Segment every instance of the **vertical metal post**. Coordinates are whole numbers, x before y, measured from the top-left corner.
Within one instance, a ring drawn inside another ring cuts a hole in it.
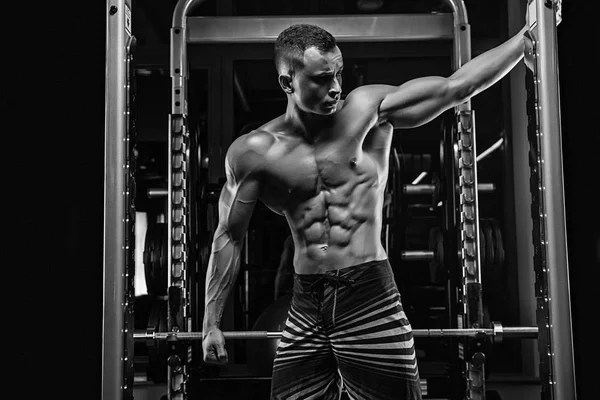
[[[570,304],[570,295],[566,237],[566,226],[562,158],[561,127],[558,76],[557,34],[556,29],[559,3],[551,0],[530,0],[529,5],[530,28],[534,43],[533,57],[535,61],[534,70],[528,73],[526,82],[530,90],[528,102],[530,112],[529,133],[532,156],[531,164],[532,216],[534,222],[533,239],[535,251],[534,256],[534,266],[536,277],[537,319],[540,331],[538,345],[540,356],[540,379],[542,383],[542,399],[552,399],[563,400],[576,398]]]
[[[126,349],[134,331],[128,332],[127,320],[130,307],[126,293],[129,283],[127,265],[130,252],[128,248],[130,238],[128,229],[131,225],[129,207],[128,180],[129,176],[127,132],[128,115],[128,47],[132,39],[131,22],[131,8],[129,0],[107,1],[106,72],[105,95],[105,159],[103,281],[104,286],[103,303],[102,374],[102,399],[111,400],[124,398],[132,389],[128,382],[133,378],[128,376],[131,359],[127,358]]]
[[[462,300],[464,320],[459,322],[459,328],[478,328],[483,326],[482,282],[479,234],[478,181],[477,176],[475,117],[470,100],[456,107],[455,111],[457,120],[457,138],[451,138],[456,141],[458,157],[459,217],[459,240],[462,269]],[[453,9],[454,19],[454,37],[453,70],[456,71],[471,59],[471,39],[466,6],[462,0],[447,0]],[[463,355],[466,362],[467,399],[485,399],[485,381],[484,370],[485,354],[472,348],[463,349],[464,344],[459,342],[459,353]]]
[[[192,325],[189,300],[189,256],[192,250],[189,243],[190,229],[190,204],[196,200],[189,197],[192,180],[190,176],[190,143],[187,115],[188,66],[186,37],[187,15],[205,0],[180,0],[175,8],[172,22],[170,48],[170,73],[172,85],[171,96],[171,112],[169,116],[168,157],[168,256],[169,263],[168,284],[168,332],[191,331]],[[183,347],[180,343],[174,342],[169,347],[169,355],[167,375],[168,387],[168,398],[182,400],[187,398],[186,386],[187,368],[192,356],[191,346]],[[191,149],[195,153],[197,149]]]

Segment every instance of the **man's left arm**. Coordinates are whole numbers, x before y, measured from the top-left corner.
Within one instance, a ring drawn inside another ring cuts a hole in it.
[[[379,121],[389,121],[395,128],[410,128],[422,125],[432,120],[445,111],[462,103],[493,85],[507,74],[521,60],[528,45],[529,39],[526,35],[527,30],[525,25],[521,31],[502,44],[481,54],[464,65],[447,78],[434,76],[414,79],[405,83],[398,87],[388,87],[379,107]],[[381,93],[382,86],[377,91]]]

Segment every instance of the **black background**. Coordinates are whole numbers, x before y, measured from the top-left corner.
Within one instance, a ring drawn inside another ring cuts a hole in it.
[[[13,376],[5,384],[21,398],[100,399],[101,382],[103,214],[105,55],[106,4],[103,0],[68,3],[54,3],[28,8],[24,2],[18,10],[4,10],[3,64],[5,68],[3,84],[3,146],[4,177],[9,178],[3,193],[6,215],[4,237],[10,240],[2,246],[3,288],[9,288],[4,297],[3,336],[5,369]],[[586,400],[598,389],[595,358],[597,343],[593,327],[598,279],[599,250],[597,185],[599,172],[597,151],[597,94],[589,93],[597,83],[597,41],[584,33],[595,26],[583,21],[592,13],[582,5],[590,2],[565,0],[563,6],[563,21],[558,30],[566,204],[576,373],[579,398]]]

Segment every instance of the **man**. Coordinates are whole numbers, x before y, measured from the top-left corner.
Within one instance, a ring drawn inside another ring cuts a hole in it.
[[[351,399],[422,399],[411,327],[402,308],[401,299],[381,241],[382,211],[393,128],[413,128],[429,122],[445,111],[466,101],[500,80],[521,60],[528,44],[525,28],[506,42],[473,59],[449,77],[429,77],[414,79],[400,86],[368,85],[358,87],[341,100],[343,58],[334,38],[321,28],[309,25],[296,25],[282,31],[275,44],[275,60],[280,85],[288,100],[285,114],[236,139],[226,154],[226,181],[219,202],[219,225],[215,233],[206,281],[205,314],[203,325],[203,349],[205,362],[226,363],[227,355],[219,323],[228,294],[237,277],[243,241],[254,206],[258,200],[288,220],[295,248],[293,262],[295,271],[292,303],[273,365],[271,399],[338,399],[343,387]]]

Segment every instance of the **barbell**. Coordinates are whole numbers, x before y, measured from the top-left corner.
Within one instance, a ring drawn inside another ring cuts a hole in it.
[[[405,195],[434,195],[439,193],[439,184],[404,184],[402,190]],[[208,184],[203,186],[199,192],[199,196],[209,204],[217,203],[222,188],[216,184]],[[168,195],[168,190],[164,188],[151,188],[147,190],[147,195],[150,199],[163,198]],[[493,193],[496,188],[494,183],[480,183],[477,190],[481,193]]]
[[[486,337],[490,337],[494,343],[499,343],[506,339],[537,339],[539,330],[538,327],[504,327],[500,322],[492,322],[490,328],[436,329],[412,329],[413,337],[428,338],[452,338],[467,337],[480,339]],[[202,340],[203,336],[203,332],[155,332],[149,333],[144,331],[134,332],[134,340],[140,341],[147,340],[164,340],[168,341],[187,340]],[[282,336],[282,332],[263,331],[227,331],[223,333],[225,339],[235,340],[280,339]]]

